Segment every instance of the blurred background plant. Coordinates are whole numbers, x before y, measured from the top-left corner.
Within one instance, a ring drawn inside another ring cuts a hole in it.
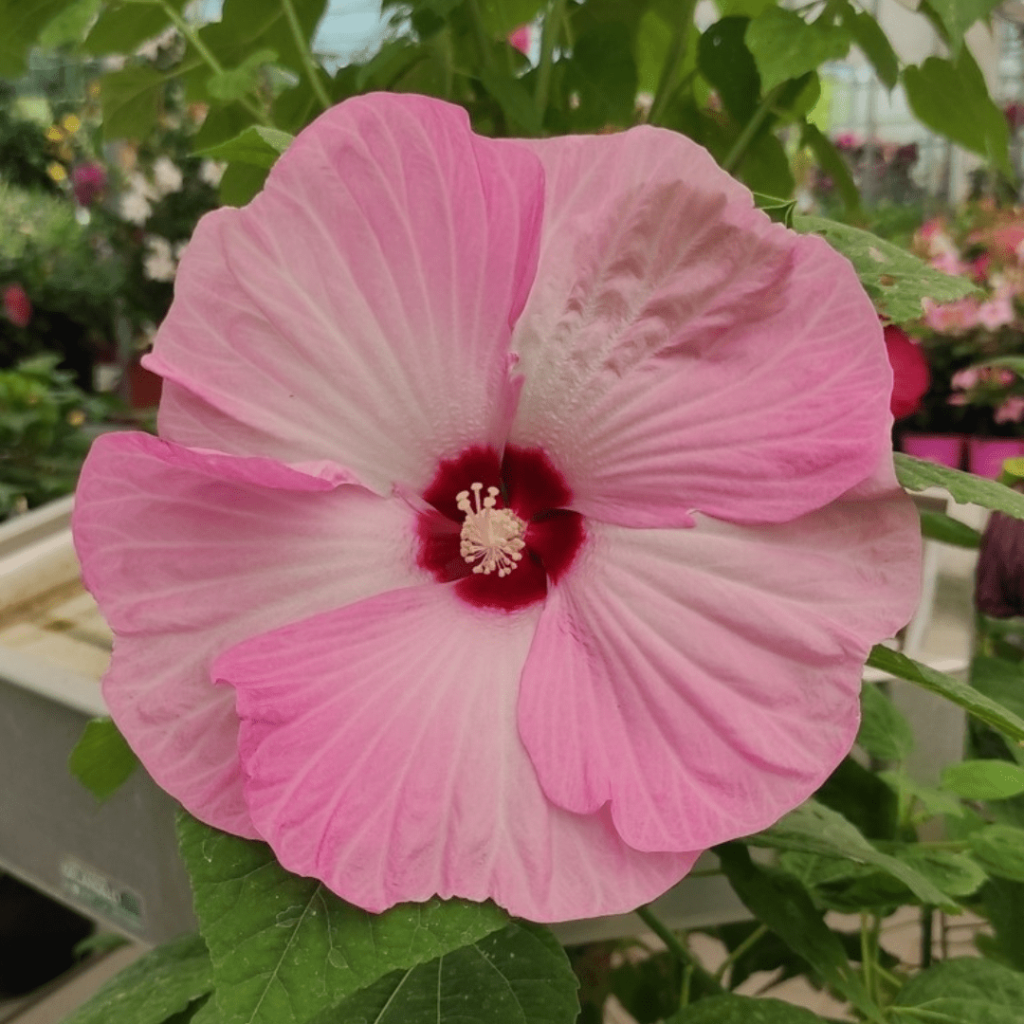
[[[24,511],[72,491],[94,430],[109,417],[113,410],[110,396],[89,395],[76,385],[71,372],[57,368],[58,355],[40,354],[20,361],[13,369],[0,370],[0,518]]]

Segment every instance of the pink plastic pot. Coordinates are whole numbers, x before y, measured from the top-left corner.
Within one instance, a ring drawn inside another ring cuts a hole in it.
[[[968,454],[969,471],[979,476],[994,479],[1000,475],[1004,461],[1008,458],[1024,456],[1024,440],[1008,438],[993,438],[973,437],[969,439]]]
[[[964,446],[967,439],[964,435],[946,434],[905,433],[902,439],[902,449],[906,454],[953,468],[960,468]]]

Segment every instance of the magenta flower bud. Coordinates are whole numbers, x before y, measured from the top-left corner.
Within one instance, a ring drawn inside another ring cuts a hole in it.
[[[72,188],[77,202],[84,207],[88,207],[92,205],[99,199],[107,184],[107,175],[105,170],[99,163],[90,162],[74,167],[71,176]]]
[[[3,305],[5,314],[10,321],[18,327],[26,327],[31,320],[33,311],[30,299],[20,283],[14,283],[5,287],[3,291]]]

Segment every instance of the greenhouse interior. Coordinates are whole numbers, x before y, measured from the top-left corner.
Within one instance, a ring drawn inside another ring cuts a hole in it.
[[[0,1024],[1024,1024],[1024,1],[995,0],[0,0]]]

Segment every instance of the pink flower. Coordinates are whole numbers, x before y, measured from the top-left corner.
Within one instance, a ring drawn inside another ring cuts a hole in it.
[[[977,326],[979,305],[976,299],[968,297],[951,303],[939,304],[928,298],[921,299],[925,322],[931,329],[939,333],[957,335]]]
[[[94,446],[79,487],[74,527],[85,576],[118,638],[104,690],[112,715],[159,783],[210,825],[269,842],[282,864],[372,911],[435,894],[494,900],[517,914],[543,921],[625,911],[680,879],[704,847],[763,828],[812,793],[849,749],[857,729],[861,666],[869,647],[908,620],[918,593],[919,528],[913,506],[894,481],[889,436],[891,375],[876,315],[847,263],[818,238],[795,235],[754,209],[750,194],[685,137],[657,128],[543,140],[491,140],[472,135],[464,110],[422,96],[377,94],[354,98],[327,112],[297,138],[248,207],[215,211],[201,221],[180,263],[174,303],[146,364],[164,377],[159,439],[140,434],[103,435]]]
[[[1020,423],[1024,418],[1024,397],[1017,395],[1013,395],[1006,398],[996,410],[994,416],[995,422],[1000,423],[1009,422]]]
[[[1017,222],[1012,222],[993,229],[988,235],[988,244],[995,255],[1005,261],[1010,261],[1017,258],[1019,248],[1024,240],[1024,224]]]
[[[14,283],[6,286],[3,291],[3,304],[5,315],[16,326],[22,328],[26,327],[32,319],[33,311],[30,299],[21,284]]]
[[[996,297],[980,304],[977,314],[978,323],[989,330],[994,330],[1012,323],[1015,318],[1014,306],[1008,297]]]
[[[901,329],[893,324],[884,327],[884,335],[888,357],[893,370],[894,380],[890,406],[894,418],[898,420],[917,412],[930,385],[930,372],[927,360],[920,347]]]
[[[515,29],[508,37],[508,43],[523,54],[528,56],[530,52],[532,41],[531,25],[525,24]]]
[[[71,178],[72,188],[77,202],[84,207],[88,207],[94,204],[102,195],[107,183],[107,175],[105,169],[97,163],[86,163],[76,166],[72,171]]]
[[[974,387],[982,377],[978,368],[968,367],[954,373],[950,382],[953,388],[964,390],[968,390]]]

